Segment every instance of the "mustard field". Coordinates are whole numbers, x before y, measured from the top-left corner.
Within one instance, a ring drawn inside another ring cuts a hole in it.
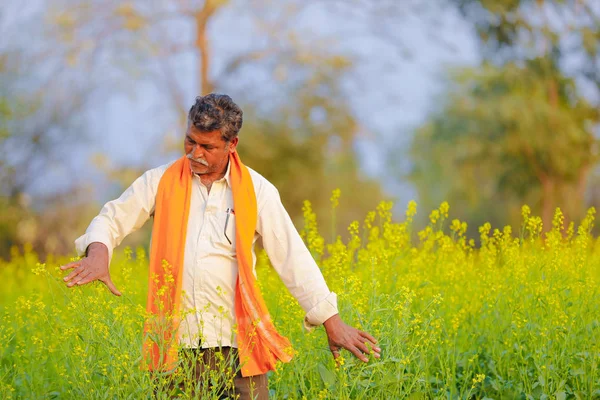
[[[273,399],[600,399],[600,242],[590,234],[594,221],[593,208],[581,222],[563,227],[563,217],[558,209],[550,232],[542,234],[541,220],[523,206],[522,226],[494,229],[487,224],[479,228],[480,238],[471,241],[465,237],[467,223],[452,219],[446,202],[430,214],[430,224],[418,233],[412,230],[416,204],[411,202],[401,223],[392,222],[392,203],[382,202],[375,211],[348,227],[348,240],[328,244],[319,233],[309,202],[304,204],[305,225],[301,233],[320,266],[331,289],[338,294],[341,316],[346,322],[372,333],[379,341],[383,357],[363,363],[344,350],[341,366],[334,363],[323,327],[309,333],[302,330],[303,312],[261,253],[257,267],[260,285],[278,330],[292,341],[295,359],[269,374],[269,390]],[[0,399],[120,399],[168,398],[166,384],[139,368],[148,277],[147,257],[143,249],[117,251],[111,265],[111,277],[124,296],[116,297],[100,282],[70,289],[65,286],[59,266],[70,259],[49,257],[42,264],[34,253],[14,250],[11,261],[0,265]],[[206,391],[201,398],[218,397],[218,393]],[[219,380],[215,372],[206,380]]]

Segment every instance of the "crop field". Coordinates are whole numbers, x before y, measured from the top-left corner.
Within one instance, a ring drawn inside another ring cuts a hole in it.
[[[523,206],[521,226],[494,229],[487,224],[479,228],[480,238],[473,240],[465,238],[467,223],[452,219],[446,202],[430,214],[430,225],[418,232],[412,231],[416,204],[411,202],[401,223],[392,222],[392,203],[382,202],[377,209],[348,227],[348,239],[327,243],[320,234],[310,204],[305,202],[305,225],[301,233],[321,268],[331,290],[337,293],[343,320],[376,336],[382,349],[382,358],[363,363],[344,350],[341,365],[334,364],[323,327],[307,333],[302,329],[303,312],[261,253],[257,267],[260,285],[278,330],[292,341],[295,353],[292,361],[269,373],[269,391],[273,399],[600,399],[600,243],[591,234],[595,212],[591,208],[584,220],[564,227],[562,214],[557,210],[551,231],[542,234],[541,220]],[[64,285],[59,267],[69,259],[49,257],[41,264],[36,255],[27,249],[13,252],[11,261],[0,265],[0,399],[114,399],[167,398],[166,385],[139,368],[148,277],[147,257],[143,249],[117,251],[111,265],[111,277],[124,296],[116,297],[100,282],[70,289]],[[205,378],[218,381],[217,373]],[[207,391],[202,398],[218,395]]]

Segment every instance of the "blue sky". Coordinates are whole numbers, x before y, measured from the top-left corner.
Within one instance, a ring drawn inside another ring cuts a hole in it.
[[[475,39],[470,27],[450,8],[431,14],[431,9],[425,11],[418,17],[412,12],[342,13],[328,2],[315,1],[308,6],[284,28],[295,33],[300,47],[307,49],[332,50],[346,55],[353,60],[353,67],[343,86],[365,132],[357,144],[364,171],[369,175],[381,177],[388,193],[397,199],[399,208],[417,196],[412,187],[395,176],[389,176],[382,154],[389,148],[397,148],[398,157],[404,157],[413,130],[444,97],[444,75],[449,67],[478,63]],[[69,159],[68,165],[58,166],[51,180],[53,187],[59,188],[75,181],[87,180],[99,184],[98,200],[105,201],[115,194],[109,191],[111,186],[94,168],[91,157],[94,153],[105,153],[112,164],[154,166],[169,160],[161,149],[165,135],[175,136],[178,132],[176,115],[171,111],[164,88],[147,79],[132,80],[124,87],[102,87],[103,94],[83,120],[93,143],[76,150]],[[261,47],[266,39],[256,28],[255,17],[234,0],[231,6],[218,14],[209,29],[213,58],[211,66],[213,73],[218,73],[231,58],[250,49]],[[225,91],[235,99],[248,97],[248,88],[261,88],[258,94],[265,102],[278,92],[278,82],[259,68],[244,68],[234,79],[225,82]],[[191,104],[197,93],[197,58],[194,52],[184,52],[169,61],[170,70],[185,102]],[[166,24],[164,33],[174,43],[193,40],[193,24],[182,20]],[[36,6],[42,8],[43,2],[31,1],[28,6],[35,18],[45,18],[36,12]],[[272,15],[260,16],[278,25],[279,11],[272,11]],[[4,10],[14,11],[16,3],[10,1]],[[97,72],[109,74],[108,68]]]
[[[386,168],[382,154],[390,145],[398,146],[400,158],[410,140],[413,129],[423,121],[427,114],[444,96],[444,75],[448,67],[475,64],[478,58],[474,38],[468,26],[453,12],[445,12],[442,16],[444,23],[436,27],[429,25],[430,19],[410,16],[390,28],[390,37],[373,37],[364,21],[344,19],[323,7],[312,7],[297,23],[299,32],[311,32],[313,39],[307,33],[304,39],[309,47],[313,41],[316,46],[328,43],[357,60],[346,85],[352,105],[362,124],[372,134],[360,140],[358,145],[364,170],[372,176],[386,176]],[[93,118],[105,121],[106,125],[92,124],[99,127],[97,151],[109,153],[113,161],[120,164],[141,163],[157,144],[162,134],[174,128],[173,116],[152,112],[160,107],[160,94],[151,84],[139,84],[129,98],[123,95],[112,96]],[[228,58],[251,47],[257,38],[253,34],[252,24],[244,19],[237,10],[227,10],[219,15],[211,28],[214,56],[213,71],[219,71]],[[178,67],[174,68],[190,104],[194,99],[196,57],[188,54],[181,57]],[[417,195],[410,185],[388,176],[385,183],[389,193],[398,199],[399,207]],[[228,84],[228,93],[236,100],[236,84]],[[347,37],[335,37],[338,30],[354,32]],[[145,144],[139,138],[153,136],[153,140]],[[441,45],[439,37],[451,45]],[[99,131],[111,133],[106,138]],[[225,26],[228,30],[226,35],[221,34]],[[257,79],[254,74],[246,79]]]

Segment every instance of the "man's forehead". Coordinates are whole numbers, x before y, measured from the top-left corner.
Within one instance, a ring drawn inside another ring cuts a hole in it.
[[[202,131],[198,130],[193,125],[187,128],[186,135],[191,137],[194,141],[199,142],[208,143],[213,142],[224,141],[221,134],[219,130],[209,131],[211,132]]]

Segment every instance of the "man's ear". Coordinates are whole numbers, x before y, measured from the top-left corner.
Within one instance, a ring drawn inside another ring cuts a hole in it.
[[[230,153],[233,153],[236,149],[239,139],[237,136],[230,141],[229,150]]]

